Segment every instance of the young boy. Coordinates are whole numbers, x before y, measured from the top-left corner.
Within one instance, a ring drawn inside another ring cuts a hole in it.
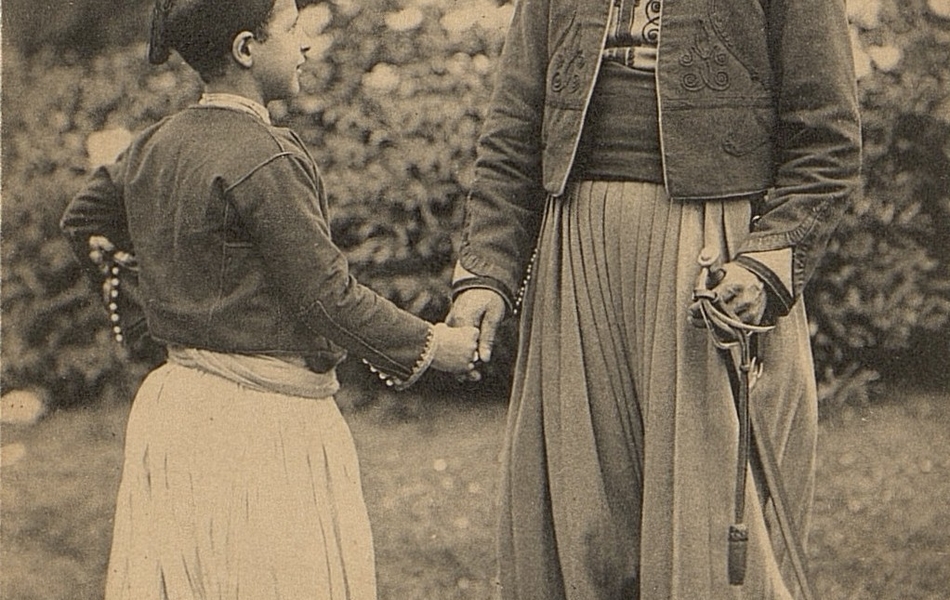
[[[90,238],[135,255],[149,335],[168,348],[168,362],[148,375],[137,394],[130,415],[107,586],[106,599],[217,598],[371,600],[376,596],[372,542],[351,435],[332,398],[339,387],[333,369],[347,351],[365,361],[397,387],[411,384],[429,367],[461,374],[474,367],[476,329],[427,324],[357,283],[349,274],[346,259],[331,240],[326,196],[315,162],[294,132],[271,125],[265,104],[299,92],[298,71],[308,52],[297,29],[298,10],[293,0],[157,0],[149,46],[149,61],[163,63],[174,49],[199,73],[207,88],[199,103],[163,120],[141,133],[115,164],[98,170],[69,206],[61,222],[79,257],[89,263]]]

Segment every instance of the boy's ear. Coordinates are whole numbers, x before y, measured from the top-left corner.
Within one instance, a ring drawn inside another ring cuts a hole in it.
[[[246,31],[242,31],[235,36],[232,42],[232,46],[231,51],[232,57],[237,63],[246,68],[252,67],[253,59],[251,49],[251,43],[254,39],[253,33]]]

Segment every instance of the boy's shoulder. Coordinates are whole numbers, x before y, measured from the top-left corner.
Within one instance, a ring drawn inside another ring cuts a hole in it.
[[[311,165],[310,170],[316,171],[316,166],[302,143],[290,130],[273,126],[254,115],[231,109],[195,105],[167,117],[141,132],[133,146],[132,153],[143,159],[146,155],[163,156],[162,160],[179,161],[183,160],[192,164],[202,164],[231,178],[237,178],[266,164],[274,163],[276,158],[286,156]]]
[[[296,154],[301,151],[287,131],[264,122],[255,115],[232,109],[209,106],[194,105],[183,110],[169,118],[166,126],[172,129],[171,133],[182,133],[195,142],[204,143],[218,151],[263,154],[291,153]]]

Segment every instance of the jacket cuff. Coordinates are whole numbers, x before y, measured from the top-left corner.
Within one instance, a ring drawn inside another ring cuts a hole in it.
[[[788,314],[794,303],[794,297],[778,276],[769,268],[761,262],[742,253],[732,261],[742,266],[760,278],[765,285],[768,298],[768,314],[773,317],[780,317]]]
[[[429,368],[434,360],[436,349],[436,328],[447,327],[444,323],[429,326],[424,349],[408,377],[404,379],[387,373],[380,370],[364,358],[362,362],[367,365],[370,371],[378,376],[388,387],[392,387],[398,391],[405,390],[416,382]]]
[[[470,289],[489,289],[499,294],[503,299],[508,314],[514,313],[514,305],[513,296],[508,288],[500,281],[494,278],[486,276],[473,275],[458,279],[452,283],[452,297],[453,301],[463,292]]]

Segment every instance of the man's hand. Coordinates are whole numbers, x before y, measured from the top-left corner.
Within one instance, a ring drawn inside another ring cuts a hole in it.
[[[456,374],[465,375],[474,370],[477,357],[476,349],[478,334],[478,330],[474,327],[450,327],[443,324],[436,324],[433,329],[434,355],[431,366],[438,370]]]
[[[452,327],[473,326],[479,329],[477,353],[480,360],[486,362],[490,361],[493,346],[498,328],[505,314],[506,309],[504,299],[496,292],[488,289],[478,288],[473,288],[464,291],[456,298],[446,319],[446,323]],[[480,379],[480,374],[476,371],[472,371],[468,376],[469,380],[476,381]]]
[[[729,262],[722,265],[714,276],[719,280],[710,287],[710,291],[716,294],[720,302],[720,306],[746,324],[759,325],[765,313],[767,298],[764,284],[759,277],[739,264]],[[690,317],[694,324],[702,326],[703,322],[698,303],[694,303],[689,310]]]

